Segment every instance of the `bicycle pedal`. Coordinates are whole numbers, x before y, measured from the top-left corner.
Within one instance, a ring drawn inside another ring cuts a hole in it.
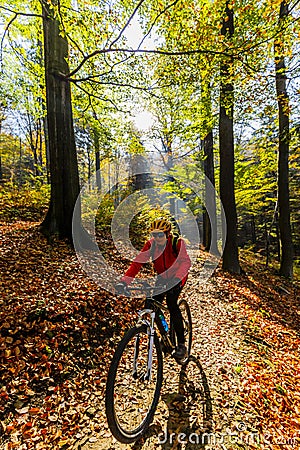
[[[180,365],[185,365],[187,364],[189,360],[189,356],[187,356],[181,359],[175,358],[174,356],[175,361]]]
[[[189,355],[187,355],[181,358],[176,357],[175,352],[175,350],[174,350],[171,355],[179,365],[185,365],[187,362],[189,358]]]

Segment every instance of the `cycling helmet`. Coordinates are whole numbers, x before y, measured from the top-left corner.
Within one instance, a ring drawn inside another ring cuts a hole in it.
[[[160,230],[166,232],[170,232],[171,230],[171,224],[167,219],[160,217],[162,218],[158,218],[153,221],[150,226],[150,231],[156,230]]]

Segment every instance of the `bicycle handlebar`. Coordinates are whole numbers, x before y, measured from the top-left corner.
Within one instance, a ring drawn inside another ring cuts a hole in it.
[[[158,286],[151,286],[148,282],[144,281],[142,281],[140,286],[124,286],[124,292],[125,294],[128,293],[130,294],[130,292],[139,291],[143,292],[146,296],[149,295],[153,295],[153,291],[154,293],[155,289],[158,289]],[[163,290],[167,288],[167,285],[161,285],[160,284],[159,289],[163,289]]]
[[[141,286],[127,286],[126,288],[130,291],[137,291],[142,289],[149,290],[154,289],[153,285],[152,287],[148,282],[141,282]]]

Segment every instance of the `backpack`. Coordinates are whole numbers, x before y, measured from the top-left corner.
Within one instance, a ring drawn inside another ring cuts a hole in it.
[[[172,237],[172,248],[173,252],[176,257],[178,256],[179,252],[177,247],[178,241],[180,238],[181,237],[177,234],[173,234]],[[153,260],[155,249],[155,242],[153,242],[150,249],[150,254],[152,262],[153,262],[154,258]]]

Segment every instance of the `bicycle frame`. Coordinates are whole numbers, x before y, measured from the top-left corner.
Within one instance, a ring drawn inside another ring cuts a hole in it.
[[[154,305],[154,309],[146,308],[138,312],[138,319],[136,325],[137,327],[143,324],[147,326],[147,333],[149,337],[148,355],[147,362],[147,372],[144,376],[144,381],[150,381],[152,374],[153,349],[155,330],[155,319],[158,308],[168,312],[168,308],[163,305],[158,301],[152,298],[146,298],[146,304]],[[139,336],[137,336],[135,344],[133,366],[133,376],[137,378],[137,362],[139,351]],[[160,330],[161,336],[166,347],[170,353],[173,349],[173,346],[169,337],[168,332]],[[146,316],[150,316],[150,320],[144,317]]]
[[[138,312],[139,317],[136,324],[137,327],[143,324],[147,325],[147,332],[150,337],[149,340],[148,354],[147,363],[147,372],[144,376],[144,380],[147,381],[151,380],[152,366],[153,345],[154,341],[155,326],[155,316],[156,314],[154,310],[149,309],[145,309]],[[137,375],[137,363],[139,348],[139,335],[136,338],[134,354],[133,367],[133,376],[136,377]],[[145,315],[150,316],[150,321],[144,318]]]

